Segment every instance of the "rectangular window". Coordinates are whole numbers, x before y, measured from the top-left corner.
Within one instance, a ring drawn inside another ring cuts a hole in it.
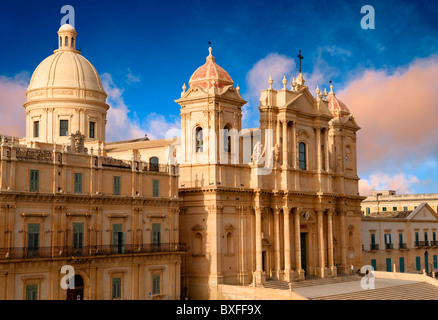
[[[26,288],[26,300],[37,300],[38,298],[38,285],[27,285]]]
[[[403,209],[404,211],[408,211],[408,207],[406,206],[404,206]]]
[[[34,121],[33,126],[33,137],[38,138],[39,136],[39,121]]]
[[[113,253],[124,253],[125,251],[125,234],[123,231],[123,225],[121,224],[113,224],[112,227],[112,245]]]
[[[432,236],[433,237],[432,241],[434,242],[431,244],[436,245],[437,244],[436,237],[436,233],[434,230]]]
[[[83,193],[82,192],[82,174],[80,173],[75,173],[74,176],[74,193],[79,194]]]
[[[400,257],[399,260],[399,264],[400,266],[399,265],[400,272],[405,272],[404,263],[404,257]]]
[[[89,137],[91,138],[95,138],[95,122],[90,122],[89,125]]]
[[[75,254],[82,254],[83,252],[83,248],[84,228],[84,223],[73,223],[73,250]]]
[[[159,197],[159,180],[153,180],[153,197]]]
[[[417,271],[421,271],[421,260],[420,256],[417,256],[416,259],[416,269]]]
[[[437,255],[433,255],[433,266],[435,269],[438,268],[438,262]]]
[[[418,248],[419,244],[419,233],[417,232],[415,232],[415,246],[417,246]]]
[[[403,234],[401,233],[399,233],[399,248],[403,248]]]
[[[119,176],[114,176],[113,179],[113,194],[116,195],[120,195],[121,177]]]
[[[152,249],[155,251],[159,251],[160,246],[161,242],[161,224],[159,223],[155,223],[153,224],[152,225]]]
[[[382,207],[382,211],[385,212],[387,211],[387,208],[386,207]]]
[[[60,136],[68,136],[68,120],[60,120]]]
[[[30,257],[38,257],[39,255],[40,232],[40,224],[28,224],[27,243],[27,256]]]
[[[391,258],[386,258],[386,270],[387,272],[391,272]]]
[[[370,215],[370,209],[368,206],[366,209],[366,214],[369,215]]]
[[[377,270],[377,266],[376,259],[371,259],[371,265],[373,268],[375,272]]]
[[[30,170],[30,187],[29,191],[32,192],[38,192],[39,190],[39,170]]]
[[[153,295],[157,295],[160,294],[161,290],[160,283],[161,278],[160,275],[153,275],[152,278],[152,293]]]
[[[393,207],[393,211],[397,211],[397,207]]]
[[[112,299],[121,299],[121,278],[112,278]]]
[[[424,238],[425,244],[427,247],[428,243],[428,233],[426,230],[424,233]]]

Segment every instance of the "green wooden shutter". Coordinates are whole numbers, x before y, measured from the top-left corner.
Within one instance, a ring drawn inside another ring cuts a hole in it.
[[[416,258],[416,269],[417,271],[421,271],[421,259],[418,255]]]
[[[75,249],[76,253],[81,253],[83,248],[84,227],[84,223],[73,223],[73,248]]]
[[[26,300],[37,300],[38,294],[37,296],[38,290],[38,285],[30,285],[26,286]]]
[[[38,192],[39,190],[39,171],[37,170],[30,170],[30,192]]]
[[[113,224],[112,241],[113,254],[114,253],[124,253],[125,251],[125,234],[123,231],[123,225],[121,224]]]
[[[161,240],[161,224],[157,223],[153,223],[155,224],[152,224],[152,240],[153,250],[155,251],[159,251]]]
[[[377,266],[376,259],[371,259],[371,265],[373,268],[375,272],[377,270]]]
[[[159,180],[153,180],[153,197],[159,197]]]
[[[386,270],[387,272],[391,272],[391,258],[386,258]]]
[[[434,255],[433,258],[433,264],[434,268],[438,268],[438,262],[437,255]]]
[[[399,235],[399,248],[402,248],[403,244],[403,235],[401,232]]]
[[[116,195],[120,195],[120,190],[121,182],[120,184],[121,178],[120,176],[114,176],[113,179],[113,194]]]
[[[152,280],[153,285],[152,290],[152,294],[160,294],[160,275],[153,275]]]
[[[399,260],[400,267],[398,268],[400,268],[400,272],[405,272],[404,263],[404,257],[400,257]]]
[[[82,192],[82,174],[80,173],[75,173],[74,176],[74,193],[81,194]]]
[[[419,246],[419,233],[417,232],[415,232],[415,246]]]
[[[426,274],[427,273],[429,272],[429,269],[428,256],[427,251],[424,256],[424,261]]]
[[[27,244],[28,254],[29,257],[34,257],[38,256],[39,252],[40,232],[40,224],[28,224]]]

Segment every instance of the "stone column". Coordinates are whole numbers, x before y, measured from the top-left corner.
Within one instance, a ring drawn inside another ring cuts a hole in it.
[[[295,255],[296,266],[295,266],[298,277],[301,277],[302,272],[301,255],[300,231],[300,208],[297,208],[295,212],[295,218],[294,216],[295,222]]]
[[[341,257],[341,265],[343,269],[343,272],[346,273],[350,270],[349,269],[347,265],[347,256],[346,247],[345,226],[345,221],[346,211],[342,209],[341,208],[340,217],[340,237]]]
[[[275,206],[274,211],[274,227],[275,229],[274,236],[275,237],[274,244],[275,264],[275,268],[277,279],[281,280],[281,268],[280,264],[281,260],[280,251],[280,225],[279,212],[279,208]]]
[[[283,206],[284,226],[284,280],[289,282],[293,280],[293,278],[291,275],[291,258],[290,253],[291,255],[290,244],[290,219],[289,221],[290,208],[286,206],[284,208]]]
[[[287,130],[288,123],[285,119],[283,122],[283,143],[282,141],[283,146],[283,150],[282,163],[284,166],[288,165],[288,146],[289,144]]]
[[[319,274],[321,278],[325,278],[325,250],[324,246],[323,225],[323,211],[321,210],[317,210],[317,220],[318,238],[318,242],[319,262]]]
[[[256,247],[256,269],[254,273],[254,280],[255,284],[260,284],[266,281],[266,275],[263,271],[262,254],[262,225],[261,216],[263,208],[262,206],[256,206],[255,209],[255,219]]]
[[[294,120],[292,123],[292,139],[291,143],[292,147],[292,165],[294,169],[296,169],[298,168],[297,161],[297,153],[296,134],[296,123]]]
[[[317,170],[320,172],[322,169],[322,165],[321,146],[321,128],[317,127],[316,130],[316,145],[317,151],[316,149],[317,159]]]
[[[327,241],[328,261],[328,265],[331,275],[335,275],[334,265],[333,248],[333,211],[328,209],[327,214]]]

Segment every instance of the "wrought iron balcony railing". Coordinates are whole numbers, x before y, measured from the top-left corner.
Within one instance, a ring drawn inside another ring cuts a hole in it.
[[[110,245],[88,246],[79,247],[65,246],[57,246],[33,248],[22,247],[4,248],[0,248],[0,260],[11,259],[53,258],[66,257],[88,257],[104,255],[127,254],[160,253],[186,251],[186,245],[181,243],[162,243],[160,244],[144,244],[134,245],[130,244],[122,245]]]
[[[379,244],[370,244],[370,250],[379,250]]]

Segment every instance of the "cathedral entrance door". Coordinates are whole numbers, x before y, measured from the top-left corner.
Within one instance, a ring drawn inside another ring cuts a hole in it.
[[[301,252],[301,266],[303,270],[304,270],[306,275],[308,274],[307,269],[307,263],[306,246],[307,248],[306,241],[307,237],[306,236],[307,233],[302,233],[304,232],[300,233]]]

